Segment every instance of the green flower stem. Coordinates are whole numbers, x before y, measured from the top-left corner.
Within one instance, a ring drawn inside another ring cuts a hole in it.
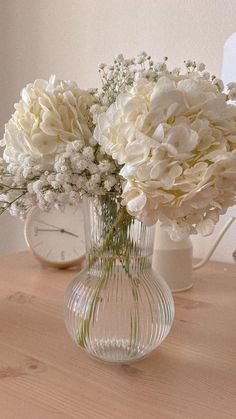
[[[11,205],[17,201],[23,196],[26,194],[27,190],[25,191],[12,201],[7,203],[7,204],[4,208],[0,208],[0,214],[3,214]]]
[[[12,190],[17,190],[26,191],[28,190],[24,187],[12,187],[9,185],[2,183],[0,183],[0,187],[3,188],[7,188],[7,191]]]
[[[96,287],[93,293],[92,303],[91,304],[86,312],[85,316],[82,320],[80,326],[79,332],[78,333],[77,340],[79,345],[84,348],[86,347],[86,343],[89,336],[89,332],[90,324],[93,319],[94,322],[94,316],[99,299],[100,292],[101,292],[108,278],[108,274],[110,270],[109,264],[110,260],[108,258],[107,263],[107,267],[105,262],[104,270],[104,275],[99,279]]]
[[[91,321],[94,321],[94,317],[96,310],[97,305],[99,301],[99,297],[100,293],[105,285],[111,271],[114,265],[116,258],[112,257],[107,257],[104,261],[102,269],[104,274],[98,280],[98,282],[93,294],[92,301],[85,314],[84,320],[82,319],[78,333],[77,339],[78,343],[81,347],[86,347],[86,343],[89,336],[89,330]],[[110,251],[114,246],[114,236],[119,236],[121,232],[123,233],[127,233],[127,228],[132,218],[126,211],[126,210],[123,206],[119,212],[114,222],[108,232],[105,236],[102,246],[94,253],[88,258],[88,262],[85,271],[91,268],[105,252]],[[124,234],[121,241],[122,242],[118,244],[125,246],[127,249],[127,234]],[[130,274],[127,266],[122,263],[122,265],[128,275],[130,276]],[[119,249],[120,252],[123,249]]]
[[[105,237],[102,246],[98,249],[96,253],[91,254],[89,257],[88,263],[86,268],[88,269],[92,267],[96,262],[99,258],[101,256],[107,251],[109,250],[113,240],[115,234],[119,228],[123,226],[124,221],[127,220],[127,217],[130,217],[127,213],[125,208],[123,206],[120,210],[115,222],[114,223],[109,231]]]

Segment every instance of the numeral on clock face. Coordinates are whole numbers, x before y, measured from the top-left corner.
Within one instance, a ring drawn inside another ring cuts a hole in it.
[[[65,253],[62,249],[61,254],[61,260],[64,261],[65,259]]]

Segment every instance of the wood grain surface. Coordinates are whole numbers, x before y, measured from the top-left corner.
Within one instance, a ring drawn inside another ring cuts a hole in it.
[[[176,310],[174,325],[170,334],[163,344],[147,358],[134,364],[117,366],[101,363],[92,359],[72,342],[65,329],[63,318],[63,300],[66,287],[75,274],[75,271],[55,271],[43,268],[33,258],[28,251],[0,257],[0,419],[7,419],[236,419],[236,266],[218,263],[210,263],[202,270],[195,272],[195,284],[193,289],[175,296]]]

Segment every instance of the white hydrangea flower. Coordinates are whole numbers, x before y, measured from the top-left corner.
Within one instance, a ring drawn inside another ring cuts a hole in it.
[[[183,75],[169,73],[162,76],[155,82],[141,77],[129,91],[120,94],[111,106],[99,116],[94,136],[106,153],[123,166],[119,174],[126,179],[123,191],[123,203],[127,208],[128,212],[148,224],[153,224],[159,219],[175,239],[180,239],[191,233],[198,232],[205,235],[211,233],[216,220],[211,217],[213,210],[218,215],[224,212],[226,207],[235,203],[236,185],[236,108],[226,103],[226,97],[221,91],[223,86],[218,78],[208,82],[200,73],[194,71]],[[196,68],[195,62],[189,61],[186,66]],[[199,66],[203,72],[203,66]]]
[[[49,81],[43,80],[37,80],[33,83],[28,85],[22,90],[20,102],[15,105],[15,112],[12,117],[6,125],[3,143],[5,145],[4,154],[4,158],[8,163],[12,162],[17,164],[21,164],[21,156],[27,156],[42,164],[45,170],[46,167],[51,168],[57,154],[61,152],[65,147],[67,143],[75,140],[80,142],[75,143],[74,146],[80,146],[89,140],[92,135],[92,121],[89,113],[89,109],[95,102],[94,97],[89,92],[79,89],[75,82],[57,80],[54,76],[50,76]]]

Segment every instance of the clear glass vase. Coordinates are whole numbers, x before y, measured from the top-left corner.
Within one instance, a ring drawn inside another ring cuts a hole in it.
[[[73,340],[91,355],[101,360],[116,363],[125,363],[134,361],[145,356],[158,347],[168,334],[172,325],[174,314],[174,305],[172,295],[166,283],[151,267],[151,261],[155,227],[147,227],[128,214],[116,196],[110,194],[104,197],[86,199],[84,206],[87,260],[87,267],[74,280],[69,286],[65,299],[65,320],[67,329]]]

